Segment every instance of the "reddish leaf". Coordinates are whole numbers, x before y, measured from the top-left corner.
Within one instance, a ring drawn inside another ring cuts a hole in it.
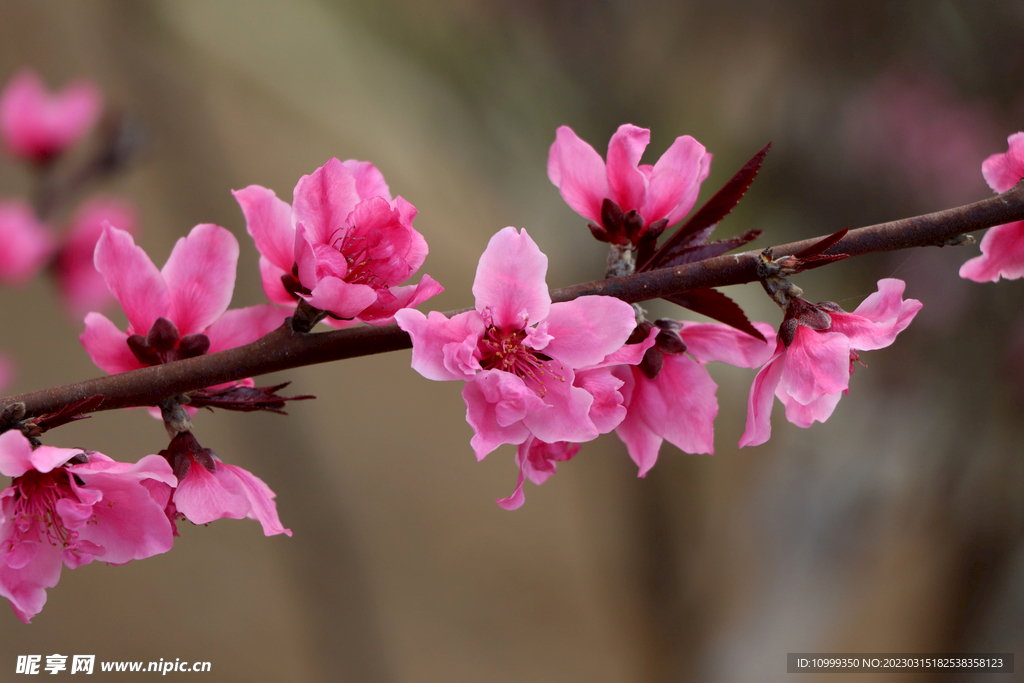
[[[753,326],[741,308],[727,296],[714,289],[697,289],[664,298],[683,307],[706,316],[730,326],[762,341],[766,341],[765,337]]]
[[[190,406],[195,407],[206,407],[237,411],[248,412],[261,410],[283,414],[288,414],[283,410],[286,401],[311,399],[316,397],[307,395],[289,397],[279,396],[276,392],[287,386],[291,382],[286,382],[281,384],[269,387],[257,387],[235,386],[214,390],[205,389],[195,392],[190,398]]]
[[[823,239],[798,253],[793,256],[799,259],[809,260],[810,258],[821,254],[832,246],[839,242],[850,230],[845,228]]]
[[[670,237],[656,253],[637,270],[640,272],[662,267],[667,255],[677,249],[693,245],[701,232],[713,228],[727,215],[731,212],[742,198],[756,176],[763,161],[771,146],[770,142],[749,161],[685,223]]]
[[[33,432],[35,436],[54,428],[77,420],[89,418],[91,416],[84,414],[96,410],[105,398],[101,393],[78,400],[63,407],[57,411],[39,416],[26,422],[34,426]]]
[[[658,267],[669,267],[699,261],[721,255],[746,244],[760,236],[761,230],[750,230],[743,235],[723,240],[682,248],[669,255]]]

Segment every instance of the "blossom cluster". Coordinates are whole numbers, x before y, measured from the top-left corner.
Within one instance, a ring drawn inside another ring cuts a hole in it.
[[[478,461],[505,444],[515,445],[518,480],[512,494],[496,501],[508,511],[524,505],[524,481],[542,484],[586,442],[615,431],[643,478],[656,463],[664,441],[688,453],[713,454],[718,401],[709,363],[759,369],[749,391],[747,422],[738,446],[763,445],[771,436],[771,411],[777,397],[789,422],[804,428],[831,418],[863,352],[888,347],[911,324],[922,303],[904,297],[904,282],[886,278],[851,314],[832,302],[809,303],[789,277],[843,255],[822,255],[844,232],[796,255],[762,252],[758,273],[765,290],[784,312],[780,326],[749,320],[737,305],[716,290],[670,299],[719,321],[647,320],[645,309],[615,297],[595,295],[555,302],[547,284],[548,258],[526,230],[508,226],[492,236],[475,269],[473,309],[451,315],[414,308],[444,290],[429,274],[408,285],[429,254],[426,239],[413,226],[417,208],[401,196],[393,197],[381,171],[367,161],[332,159],[297,182],[289,205],[272,190],[255,184],[233,192],[260,257],[261,282],[269,303],[231,310],[239,253],[238,240],[224,227],[202,223],[178,240],[162,269],[134,242],[134,215],[127,205],[94,201],[82,206],[62,244],[32,207],[21,201],[0,201],[0,282],[22,283],[47,262],[55,268],[70,308],[87,312],[80,342],[99,369],[114,374],[186,360],[248,344],[284,326],[288,334],[306,334],[321,320],[334,327],[395,324],[412,339],[412,368],[429,380],[459,381]],[[27,622],[41,610],[64,565],[72,569],[97,560],[119,565],[170,550],[182,520],[202,525],[223,518],[259,520],[266,535],[286,534],[267,483],[200,444],[191,425],[197,406],[282,412],[278,387],[259,388],[248,378],[153,401],[149,412],[166,423],[168,447],[127,464],[92,450],[41,445],[40,435],[76,416],[72,406],[64,413],[22,420],[6,408],[0,443],[0,473],[13,479],[0,496],[0,594],[8,598],[18,618]],[[691,136],[679,136],[654,165],[640,164],[651,131],[626,123],[612,135],[605,160],[567,126],[558,128],[548,159],[548,176],[570,207],[588,220],[592,236],[610,245],[608,277],[653,267],[657,238],[691,213],[713,156]],[[50,96],[34,74],[24,71],[0,94],[0,133],[7,151],[44,173],[97,123],[102,101],[95,87],[80,82]],[[707,243],[711,230],[742,196],[767,149],[737,175],[736,190],[701,222],[683,223],[669,243],[676,264],[720,254],[754,239],[754,234]],[[980,281],[1024,276],[1023,222],[992,228],[981,243],[982,255],[962,266],[961,276]],[[1010,137],[1008,153],[988,158],[982,170],[992,189],[1004,192],[1024,177],[1024,132]],[[127,319],[125,330],[97,310],[107,295],[118,301]]]

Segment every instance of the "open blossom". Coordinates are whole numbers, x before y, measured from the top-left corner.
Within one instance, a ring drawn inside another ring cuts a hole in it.
[[[811,306],[811,316],[790,318],[789,332],[781,331],[774,353],[755,378],[749,395],[747,425],[739,443],[740,447],[762,444],[769,439],[771,432],[770,416],[774,397],[778,397],[785,407],[787,420],[804,429],[816,421],[824,422],[833,412],[841,396],[848,391],[850,377],[859,358],[858,351],[879,349],[891,345],[898,334],[908,326],[923,305],[914,299],[902,300],[905,282],[895,279],[883,279],[878,282],[878,291],[867,297],[853,313],[845,313],[836,304],[826,303]]]
[[[263,286],[271,302],[294,306],[300,298],[316,309],[329,312],[338,327],[355,320],[376,324],[390,323],[396,310],[417,305],[444,289],[426,274],[417,285],[397,286],[409,279],[424,263],[428,250],[424,237],[411,226],[417,210],[401,197],[393,199],[381,173],[369,162],[331,160],[310,175],[302,177],[294,189],[292,206],[277,198],[274,191],[255,185],[233,192],[246,218],[247,228],[261,254],[260,265]]]
[[[9,599],[17,617],[26,623],[41,610],[46,600],[46,589],[57,585],[63,563],[72,569],[98,560],[119,565],[165,552],[173,546],[172,527],[164,512],[171,486],[176,484],[170,465],[158,455],[148,455],[134,465],[116,462],[101,453],[43,446],[33,449],[28,439],[16,429],[0,434],[0,473],[13,478],[10,486],[0,493],[0,594]]]
[[[102,99],[100,92],[93,84],[86,81],[75,81],[51,96],[37,74],[29,69],[23,69],[11,80],[0,94],[0,135],[7,150],[13,155],[33,162],[42,163],[63,152],[81,140],[95,125],[101,113]]]
[[[966,262],[959,271],[961,277],[978,282],[997,281],[1002,277],[1009,279],[1017,279],[1024,276],[1024,220],[992,227],[984,235],[980,244],[982,255]],[[989,186],[997,193],[1006,192],[1024,177],[1024,132],[1018,132],[1008,137],[1008,152],[991,156],[982,163],[982,173]]]
[[[190,431],[177,434],[163,454],[171,465],[178,480],[168,511],[172,519],[179,514],[195,524],[205,524],[218,519],[229,518],[233,519],[250,518],[260,522],[266,536],[284,533],[291,537],[292,532],[281,525],[274,500],[275,494],[263,481],[243,468],[223,462],[209,449],[202,448]]]
[[[666,226],[679,222],[693,208],[701,184],[708,174],[712,157],[701,144],[689,136],[679,136],[653,166],[639,163],[650,138],[650,130],[623,123],[609,141],[606,163],[594,149],[567,126],[560,126],[549,152],[548,175],[567,203],[578,213],[596,223],[590,228],[599,239],[617,244],[636,244],[645,236],[655,238]]]
[[[625,385],[621,388],[627,413],[615,431],[626,445],[630,456],[639,468],[638,476],[643,477],[655,463],[664,439],[687,453],[713,453],[713,423],[718,411],[717,387],[704,365],[709,362],[720,361],[739,367],[758,367],[772,355],[773,345],[728,326],[717,323],[678,322],[659,320],[658,342],[641,365],[617,365],[615,372]],[[752,323],[769,340],[775,335],[772,326],[762,323]]]
[[[527,233],[508,226],[493,236],[479,262],[473,289],[477,308],[449,319],[437,311],[426,316],[410,308],[399,311],[395,317],[400,327],[411,335],[413,342],[412,367],[428,379],[467,381],[462,393],[467,409],[467,420],[475,432],[471,444],[480,460],[502,443],[521,444],[532,436],[547,443],[590,441],[601,433],[590,413],[595,403],[595,394],[576,384],[576,370],[594,366],[624,345],[636,324],[632,306],[609,296],[587,296],[568,302],[552,303],[545,280],[547,259]]]
[[[94,266],[94,252],[105,223],[134,235],[137,231],[136,212],[132,206],[122,201],[103,197],[90,199],[77,210],[54,260],[54,268],[60,295],[65,307],[73,317],[79,318],[88,312],[102,308],[109,300],[111,296],[103,276]]]
[[[79,338],[96,365],[111,374],[214,352],[248,343],[270,332],[283,322],[287,310],[268,305],[227,310],[233,292],[239,247],[236,239],[224,228],[211,224],[200,224],[178,241],[162,270],[158,270],[146,254],[125,231],[106,225],[96,246],[94,264],[129,319],[127,331],[121,331],[104,315],[92,311],[85,317],[86,329]]]
[[[0,282],[7,284],[22,284],[31,279],[52,255],[55,245],[55,240],[47,227],[38,220],[34,212],[27,202],[19,199],[0,200]]]

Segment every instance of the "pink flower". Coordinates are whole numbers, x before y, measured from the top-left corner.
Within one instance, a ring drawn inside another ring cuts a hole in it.
[[[959,271],[960,277],[978,282],[998,281],[1001,276],[1007,279],[1018,279],[1024,276],[1024,220],[992,227],[985,233],[980,244],[982,255],[966,262]],[[1018,132],[1008,137],[1008,153],[991,155],[982,163],[982,172],[985,180],[995,192],[1000,193],[1008,190],[1024,177],[1024,132]]]
[[[922,306],[918,300],[902,300],[905,282],[895,279],[883,279],[878,282],[878,291],[867,297],[853,313],[846,313],[833,303],[806,304],[809,314],[801,320],[802,313],[784,322],[774,353],[755,378],[749,396],[746,429],[739,443],[740,447],[762,444],[769,439],[771,431],[770,418],[774,394],[785,405],[787,421],[805,429],[815,421],[825,422],[832,413],[842,394],[847,393],[855,362],[860,359],[856,351],[880,349],[891,345],[898,334],[908,326]]]
[[[713,453],[713,423],[718,411],[716,395],[717,387],[704,366],[707,362],[720,361],[739,367],[758,367],[772,355],[772,345],[725,325],[716,323],[675,322],[659,320],[658,346],[649,351],[645,362],[636,366],[622,365],[615,368],[615,373],[624,383],[622,390],[627,414],[615,431],[626,445],[630,456],[639,468],[638,476],[643,477],[655,463],[664,439],[687,453]],[[752,323],[767,339],[774,336],[773,327],[763,323]]]
[[[702,182],[709,173],[712,156],[691,136],[679,136],[654,166],[638,164],[650,138],[650,130],[623,123],[609,141],[606,163],[591,146],[582,140],[567,126],[559,127],[549,154],[548,173],[551,182],[558,187],[563,198],[576,212],[598,224],[591,228],[598,238],[612,243],[637,245],[639,239],[651,232],[660,233],[665,226],[679,222],[694,205]]]
[[[104,198],[94,198],[81,206],[74,215],[68,233],[56,255],[54,266],[59,291],[66,309],[77,319],[89,312],[104,307],[111,297],[103,276],[94,266],[94,252],[105,222],[132,235],[137,233],[136,212],[132,206],[119,200]]]
[[[276,197],[274,191],[255,185],[233,192],[246,218],[247,228],[261,254],[260,267],[264,289],[271,302],[294,306],[300,297],[315,308],[329,313],[340,327],[354,320],[377,324],[390,323],[396,310],[417,305],[444,289],[426,274],[416,286],[395,286],[409,279],[422,265],[429,250],[423,236],[411,226],[417,210],[400,196],[393,200],[381,173],[369,162],[331,160],[310,175],[301,178],[295,188],[291,206]]]
[[[44,224],[38,220],[32,208],[22,200],[0,200],[0,282],[7,284],[23,284],[32,278],[51,256],[55,245],[54,238]]]
[[[531,436],[550,444],[563,441],[577,443],[592,440],[601,432],[590,415],[596,396],[576,384],[575,370],[594,366],[622,347],[636,324],[632,306],[612,297],[590,296],[552,305],[545,279],[547,258],[527,234],[509,226],[493,236],[479,263],[473,287],[477,309],[448,318],[435,311],[426,316],[410,308],[398,312],[395,317],[400,327],[411,335],[413,342],[412,367],[430,380],[466,380],[463,392],[468,420],[475,433],[471,443],[479,460],[503,443],[522,444]]]
[[[0,494],[0,593],[9,599],[18,618],[26,623],[41,610],[46,600],[45,589],[57,585],[62,563],[73,569],[98,559],[113,564],[122,564],[170,550],[173,540],[171,525],[164,512],[168,495],[176,481],[167,462],[158,455],[148,455],[133,465],[116,462],[101,453],[43,446],[33,449],[28,439],[15,429],[0,435],[0,473],[13,478],[11,485]]]
[[[195,524],[205,524],[218,519],[227,518],[236,519],[247,518],[259,520],[266,536],[284,533],[291,537],[292,532],[281,525],[274,500],[275,494],[263,481],[243,468],[222,462],[210,449],[202,448],[191,432],[181,432],[172,440],[167,450],[162,453],[170,463],[178,480],[169,509],[171,519],[180,514]]]
[[[211,224],[195,226],[187,237],[179,239],[162,270],[158,270],[146,254],[125,231],[106,225],[96,247],[94,264],[127,316],[129,324],[126,332],[120,330],[103,314],[92,312],[85,317],[86,329],[79,338],[96,365],[109,373],[116,373],[227,349],[251,342],[278,327],[284,321],[286,309],[265,305],[227,310],[233,291],[239,247],[236,239],[224,228]]]
[[[540,485],[556,472],[556,463],[570,460],[581,449],[579,444],[560,442],[553,444],[546,443],[531,436],[517,447],[516,463],[520,470],[517,486],[511,497],[496,499],[497,504],[505,510],[513,511],[522,506],[526,500],[522,489],[525,479],[529,478],[535,485]]]
[[[102,98],[98,89],[89,81],[75,81],[54,95],[50,95],[38,75],[30,69],[23,69],[7,85],[0,96],[0,134],[7,149],[12,155],[37,163],[44,163],[79,142],[96,124],[102,108]]]

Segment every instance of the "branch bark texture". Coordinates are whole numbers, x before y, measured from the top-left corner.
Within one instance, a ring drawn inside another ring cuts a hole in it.
[[[297,333],[285,326],[250,344],[212,354],[4,398],[0,406],[24,403],[26,418],[51,413],[78,400],[99,394],[105,397],[98,411],[157,404],[161,399],[218,384],[287,369],[403,349],[411,348],[411,338],[394,324],[377,327],[368,326],[318,333]],[[1002,224],[1024,219],[1024,180],[1007,192],[973,204],[853,230],[824,253],[854,256],[925,246],[940,246],[956,236]],[[553,301],[566,301],[589,295],[607,295],[635,303],[693,290],[756,282],[757,250],[736,254],[729,254],[694,263],[576,285],[551,291]],[[799,252],[824,238],[824,236],[773,247],[775,257]]]

